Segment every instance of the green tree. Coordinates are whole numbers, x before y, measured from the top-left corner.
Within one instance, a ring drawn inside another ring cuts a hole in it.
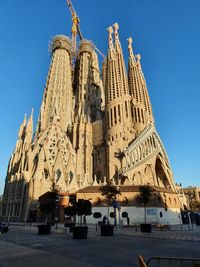
[[[56,192],[49,192],[47,193],[41,197],[40,196],[39,203],[39,209],[41,213],[50,214],[48,213],[53,213],[55,209],[56,206],[57,194]]]
[[[147,221],[146,218],[146,209],[147,205],[150,201],[152,196],[152,194],[154,190],[148,185],[143,185],[139,187],[139,193],[140,193],[138,197],[138,201],[143,204],[144,208],[144,213],[145,225]]]
[[[200,202],[198,201],[193,201],[191,202],[190,203],[190,210],[194,212],[200,211]]]
[[[77,200],[79,201],[74,202],[72,205],[65,208],[64,211],[66,215],[72,217],[76,215],[80,218],[80,225],[82,225],[82,220],[83,216],[87,216],[92,214],[92,206],[90,201],[89,200],[79,199]]]

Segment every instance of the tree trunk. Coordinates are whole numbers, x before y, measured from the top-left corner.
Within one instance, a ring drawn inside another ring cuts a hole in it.
[[[144,206],[144,213],[145,223],[146,225],[146,206]]]
[[[107,217],[109,221],[109,204],[108,202],[108,206]]]

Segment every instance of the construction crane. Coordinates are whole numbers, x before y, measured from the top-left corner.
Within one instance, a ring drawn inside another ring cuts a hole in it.
[[[76,54],[76,40],[77,32],[80,39],[81,40],[83,40],[83,37],[79,26],[80,20],[76,13],[75,9],[73,7],[71,0],[67,0],[67,4],[71,13],[72,19],[72,27],[71,31],[72,37],[72,46],[71,51],[73,59],[74,58]],[[106,57],[100,50],[98,50],[96,46],[95,49],[103,58],[107,58]]]
[[[71,48],[72,56],[74,57],[76,53],[76,37],[78,31],[78,34],[81,41],[83,38],[83,37],[81,33],[79,25],[80,21],[79,17],[77,15],[75,10],[72,5],[71,0],[67,0],[67,3],[72,16],[72,27],[71,31],[72,37],[72,50]]]

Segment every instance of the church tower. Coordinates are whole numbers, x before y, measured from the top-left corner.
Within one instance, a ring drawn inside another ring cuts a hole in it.
[[[116,22],[114,25],[114,45],[112,36],[113,32],[113,28],[111,27],[108,28],[109,36],[109,45],[106,66],[106,70],[104,76],[106,75],[105,89],[106,99],[106,107],[107,129],[107,149],[108,157],[107,155],[108,165],[108,178],[111,179],[117,170],[121,167],[118,159],[114,156],[126,147],[133,140],[135,136],[135,132],[133,127],[134,119],[134,115],[132,111],[132,102],[131,97],[129,93],[128,82],[124,60],[121,45],[119,38],[118,31],[119,27]]]
[[[77,179],[80,185],[80,186],[93,184],[93,177],[98,175],[98,179],[102,179],[106,174],[104,164],[99,162],[98,158],[105,157],[105,148],[102,148],[103,138],[102,109],[104,101],[104,95],[98,63],[98,59],[94,49],[94,45],[90,42],[84,39],[80,44],[78,55],[76,59],[74,83],[75,97],[74,132],[74,137],[73,141],[77,156]]]
[[[134,55],[132,47],[132,38],[129,38],[128,41],[129,58],[128,63],[128,78],[129,90],[131,97],[132,100],[131,111],[134,116],[134,127],[137,133],[138,136],[142,130],[150,123],[154,123],[154,117],[153,119],[152,109],[149,97],[143,72],[142,71],[141,65],[140,61],[141,57],[139,54],[136,56]]]
[[[72,106],[72,88],[71,65],[70,52],[71,44],[69,39],[62,35],[60,36],[56,36],[53,38],[51,46],[52,58],[47,79],[41,107],[39,120],[38,125],[38,130],[37,134],[45,130],[55,117],[60,120],[60,126],[62,130],[66,132],[72,125],[72,112],[71,114]]]
[[[28,196],[28,187],[29,189],[28,183],[30,178],[29,173],[29,160],[27,156],[29,149],[30,151],[32,141],[33,131],[33,110],[27,123],[26,116],[25,114],[24,120],[19,129],[18,135],[18,139],[16,143],[15,149],[10,159],[8,167],[7,172],[3,197],[2,208],[2,214],[6,217],[8,221],[10,220],[18,220],[18,218],[24,218],[26,213],[27,208]]]

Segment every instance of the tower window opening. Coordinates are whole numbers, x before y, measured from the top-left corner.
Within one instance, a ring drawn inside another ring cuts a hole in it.
[[[131,113],[132,119],[134,119],[134,115],[133,108],[131,105]]]
[[[114,123],[117,124],[117,118],[116,111],[116,107],[114,105]]]
[[[111,128],[113,125],[113,121],[112,110],[111,108],[110,113],[111,124]]]
[[[142,122],[144,123],[144,116],[143,109],[141,109]]]
[[[153,143],[153,147],[156,148],[156,145],[154,137],[152,139]]]
[[[138,118],[139,122],[141,122],[140,117],[140,112],[139,108],[137,108]]]
[[[136,123],[138,121],[137,116],[136,108],[134,108],[135,120]]]
[[[118,111],[119,123],[121,123],[121,116],[120,109],[120,105],[118,105]]]
[[[128,116],[128,110],[127,105],[127,101],[125,101],[125,112],[127,118]]]

